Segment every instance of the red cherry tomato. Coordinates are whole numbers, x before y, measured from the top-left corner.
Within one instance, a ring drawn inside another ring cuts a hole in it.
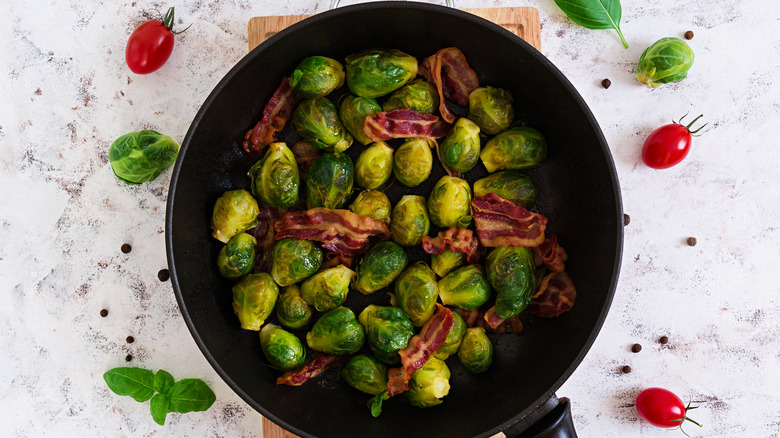
[[[700,131],[706,124],[694,131],[690,131],[690,126],[703,116],[701,115],[685,126],[677,122],[663,126],[653,131],[648,137],[644,143],[642,150],[642,160],[649,167],[656,169],[665,169],[680,163],[687,155],[690,149],[693,135]]]
[[[174,36],[182,32],[173,32],[172,28],[174,21],[174,7],[170,7],[166,14],[161,20],[150,20],[137,27],[130,36],[126,48],[126,62],[131,71],[138,74],[147,74],[158,70],[168,59],[173,51],[174,43]]]
[[[685,406],[680,398],[670,391],[662,388],[653,387],[644,390],[637,396],[636,403],[636,407],[639,415],[651,424],[658,427],[667,428],[677,427],[681,426],[684,421],[689,421],[701,427],[701,425],[693,420],[687,417],[687,411],[696,407]]]

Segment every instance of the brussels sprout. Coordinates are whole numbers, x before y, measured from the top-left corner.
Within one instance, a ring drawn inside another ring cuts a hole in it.
[[[358,354],[349,359],[342,369],[342,376],[347,383],[354,388],[369,395],[377,395],[387,390],[388,377],[386,365],[374,357],[366,354]]]
[[[270,144],[263,158],[253,165],[248,172],[248,176],[252,179],[252,193],[266,205],[279,209],[285,209],[291,207],[298,201],[300,177],[295,157],[290,149],[281,141]]]
[[[179,145],[172,137],[164,135],[152,130],[143,130],[122,135],[113,142],[109,150],[109,160],[113,171],[116,177],[127,184],[135,185],[154,180],[165,170],[175,162],[179,151]]]
[[[289,83],[291,88],[295,89],[298,94],[305,99],[312,99],[325,96],[343,85],[345,78],[345,73],[341,63],[333,59],[321,56],[312,56],[304,59],[300,62],[290,77]]]
[[[283,371],[288,371],[300,367],[304,362],[306,356],[304,347],[298,337],[274,324],[269,323],[263,327],[259,334],[262,350],[266,358],[271,364],[273,368]]]
[[[211,223],[211,227],[213,231],[212,236],[221,242],[226,243],[234,236],[256,226],[258,222],[257,217],[260,211],[257,202],[248,191],[239,188],[238,190],[228,191],[218,198],[214,205]]]
[[[314,274],[319,268],[322,262],[323,256],[322,250],[312,241],[304,240],[293,238],[285,238],[276,242],[274,248],[271,274],[276,283],[283,287],[296,283]]]
[[[466,118],[461,118],[456,121],[454,125],[439,145],[439,157],[446,168],[456,172],[463,173],[469,171],[477,164],[480,154],[480,139],[479,135],[480,129],[477,124]]]
[[[301,297],[309,304],[313,306],[319,311],[325,311],[333,309],[341,305],[346,299],[348,292],[350,283],[355,275],[355,272],[343,265],[338,266],[321,271],[304,281],[301,285]]]
[[[357,273],[354,286],[358,291],[364,294],[369,294],[390,285],[407,265],[408,257],[405,250],[395,242],[389,241],[383,241],[372,246],[365,254],[356,269]]]
[[[635,75],[639,81],[650,87],[657,87],[665,83],[683,81],[694,61],[694,53],[684,40],[674,37],[667,37],[659,40],[645,50],[641,56],[637,66]]]
[[[453,316],[453,324],[444,342],[438,350],[434,353],[434,357],[443,360],[447,359],[451,355],[456,353],[466,332],[467,326],[462,317],[456,312],[452,312]]]
[[[408,314],[400,308],[394,306],[386,307],[370,305],[359,315],[358,320],[365,328],[369,346],[378,359],[390,365],[401,363],[398,351],[407,347],[409,341],[414,334],[414,327]]]
[[[478,88],[471,92],[469,96],[469,111],[468,118],[475,122],[486,135],[495,135],[509,128],[514,118],[514,109],[512,105],[513,99],[511,93],[499,88],[487,87]]]
[[[282,325],[291,329],[301,329],[308,325],[313,314],[312,307],[302,298],[300,288],[294,284],[283,289],[278,299],[276,307],[276,314],[279,321]]]
[[[376,142],[361,152],[355,164],[355,182],[360,186],[367,189],[376,189],[382,186],[390,177],[392,173],[393,161],[393,149],[384,142]]]
[[[466,180],[460,178],[444,175],[436,184],[432,190],[427,201],[428,212],[432,223],[439,227],[446,228],[454,226],[464,228],[470,224],[471,220],[471,188]]]
[[[373,98],[381,97],[398,89],[417,76],[418,64],[416,58],[396,49],[369,49],[346,57],[346,82],[352,93],[362,97]]]
[[[258,331],[273,311],[279,294],[278,286],[274,282],[271,276],[266,273],[254,273],[246,276],[242,281],[238,283],[232,288],[233,300],[232,304],[234,311],[237,315],[243,329]]]
[[[432,140],[421,138],[413,138],[404,142],[394,153],[393,172],[398,182],[407,187],[415,187],[428,179],[432,169],[433,161],[433,156],[431,150],[434,145]]]
[[[391,204],[387,196],[383,192],[375,190],[365,190],[358,195],[353,203],[349,206],[349,210],[356,214],[363,216],[367,216],[389,226],[390,222]]]
[[[390,227],[392,239],[400,245],[409,246],[421,245],[423,236],[427,235],[430,229],[430,223],[425,198],[421,196],[411,195],[404,195],[392,210],[391,225]]]
[[[336,107],[331,101],[323,97],[301,101],[293,112],[291,119],[291,127],[304,139],[310,141],[314,145],[322,149],[344,152],[353,142],[352,135],[348,132],[339,119]]]
[[[431,268],[441,279],[447,275],[452,271],[466,264],[467,263],[466,254],[445,249],[441,254],[433,254],[431,257]]]
[[[471,373],[478,374],[486,371],[492,363],[493,357],[493,349],[492,344],[485,332],[484,328],[478,327],[468,328],[464,336],[457,354],[464,368]]]
[[[413,110],[421,114],[432,114],[438,109],[440,102],[439,96],[435,87],[429,83],[421,79],[417,79],[405,85],[393,93],[382,106],[383,111],[387,111],[395,109],[408,109]]]
[[[306,180],[307,208],[322,207],[333,209],[341,208],[351,195],[353,187],[354,173],[354,167],[351,159],[346,154],[332,153],[325,153],[313,162]]]
[[[345,95],[340,102],[339,112],[342,122],[347,129],[357,141],[366,146],[373,141],[367,136],[363,130],[365,119],[368,116],[377,114],[382,111],[382,108],[374,99],[349,95]]]
[[[256,239],[252,236],[246,233],[240,233],[231,238],[225,246],[220,251],[217,258],[217,264],[221,275],[226,278],[232,280],[237,280],[251,272],[255,261],[255,251]]]
[[[308,346],[315,350],[332,355],[347,355],[357,352],[361,347],[365,339],[365,335],[362,327],[356,319],[354,313],[350,309],[343,307],[339,307],[325,313],[314,325],[311,331],[307,333],[306,337]]]
[[[495,312],[500,318],[510,318],[518,314],[528,306],[536,283],[534,270],[535,266],[532,249],[518,246],[497,247],[490,252],[487,258],[485,267],[489,283],[497,293],[496,297]]]
[[[439,297],[444,305],[453,305],[462,309],[468,310],[472,310],[476,309],[483,304],[490,298],[491,292],[490,286],[485,276],[482,266],[477,264],[470,264],[452,272],[438,282]]]
[[[534,128],[526,127],[513,127],[497,135],[489,140],[481,152],[480,157],[488,172],[493,172],[506,169],[524,169],[534,167],[541,163],[545,158],[547,153],[547,145],[541,133]]]
[[[435,357],[431,357],[421,368],[414,372],[409,383],[409,389],[404,394],[408,402],[414,406],[423,408],[435,406],[442,403],[442,398],[448,394],[450,387],[449,381],[450,377],[450,371],[445,362]]]
[[[474,198],[479,198],[492,192],[499,196],[525,208],[530,209],[534,205],[537,198],[537,189],[530,177],[521,171],[511,170],[507,170],[492,174],[475,182],[474,185]]]
[[[426,263],[420,261],[413,264],[408,267],[400,274],[396,280],[394,290],[398,306],[408,313],[414,325],[418,327],[422,326],[433,314],[436,309],[436,303],[438,291],[435,274],[430,269]]]

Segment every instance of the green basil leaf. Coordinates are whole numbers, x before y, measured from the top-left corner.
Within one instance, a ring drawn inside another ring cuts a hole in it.
[[[150,405],[151,414],[155,422],[160,425],[164,425],[167,414],[169,411],[170,399],[166,394],[159,393],[154,396],[151,400]]]
[[[175,383],[168,392],[168,396],[170,400],[169,412],[173,412],[184,413],[198,411],[205,411],[215,402],[216,398],[214,393],[201,379],[184,379]]]
[[[103,376],[106,383],[113,392],[119,395],[126,396],[131,396],[135,401],[142,402],[151,399],[155,392],[154,381],[155,377],[152,371],[140,368],[132,367],[119,367],[107,371]]]
[[[555,2],[568,17],[577,24],[590,29],[607,29],[612,28],[616,30],[625,48],[629,47],[619,27],[622,13],[621,5],[619,0],[555,0]]]
[[[154,377],[154,387],[158,393],[166,394],[174,384],[175,380],[171,374],[164,370],[158,370]]]

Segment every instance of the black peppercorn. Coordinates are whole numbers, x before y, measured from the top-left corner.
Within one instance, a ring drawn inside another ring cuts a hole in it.
[[[642,350],[642,346],[640,344],[636,343],[637,344],[633,344],[632,348],[631,346],[631,351],[635,353],[637,353],[641,351]]]
[[[106,309],[102,309],[100,312],[100,316],[102,317],[106,317],[108,314],[108,310]]]
[[[685,39],[690,40],[692,39],[694,35],[693,31],[689,31],[691,30],[687,31],[684,34]]]
[[[601,83],[603,87],[603,88],[608,89],[611,85],[611,81],[608,79],[604,79]]]
[[[162,269],[157,274],[159,281],[163,282],[167,281],[170,277],[170,274],[168,269]]]
[[[126,243],[121,246],[121,252],[125,254],[127,254],[131,252],[132,248],[130,244],[129,244]]]

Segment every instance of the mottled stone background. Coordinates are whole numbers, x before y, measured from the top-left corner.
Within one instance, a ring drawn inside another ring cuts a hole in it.
[[[108,147],[119,134],[151,127],[181,140],[198,108],[215,84],[247,51],[246,21],[252,16],[315,13],[327,8],[326,0],[221,1],[181,0],[176,3],[177,27],[194,26],[178,38],[173,55],[162,69],[148,76],[133,75],[124,64],[124,45],[133,28],[170,5],[151,1],[4,0],[0,6],[0,301],[0,437],[70,436],[111,437],[260,436],[260,417],[224,384],[202,356],[185,326],[169,282],[158,281],[157,272],[166,267],[163,227],[170,170],[153,182],[132,188],[116,180],[108,163]],[[626,229],[622,275],[608,319],[588,356],[557,394],[571,398],[580,437],[670,437],[680,433],[654,429],[639,419],[632,404],[639,390],[649,386],[663,386],[701,405],[693,416],[705,425],[703,430],[686,429],[694,437],[780,437],[780,317],[777,274],[780,261],[780,82],[780,5],[766,0],[624,0],[622,28],[631,46],[625,50],[612,30],[587,30],[571,23],[551,0],[456,1],[459,7],[536,6],[541,12],[543,53],[567,75],[593,110],[610,145],[619,174],[626,213],[632,218]],[[153,423],[147,405],[110,393],[100,375],[109,368],[125,365],[128,353],[134,365],[171,371],[176,378],[201,377],[217,392],[217,402],[207,413],[171,414],[164,428]],[[633,79],[633,68],[644,48],[663,36],[679,36],[692,29],[696,61],[685,82],[650,90]],[[656,127],[686,113],[703,114],[709,125],[681,166],[658,172],[643,166],[638,155],[644,138]],[[629,349],[637,341],[645,347],[637,355]],[[132,244],[132,253],[119,252],[123,243]],[[694,248],[684,242],[691,235],[699,240]],[[612,79],[610,89],[600,87],[602,78]],[[620,373],[624,365],[631,365],[631,374]],[[669,344],[657,343],[666,334]]]

